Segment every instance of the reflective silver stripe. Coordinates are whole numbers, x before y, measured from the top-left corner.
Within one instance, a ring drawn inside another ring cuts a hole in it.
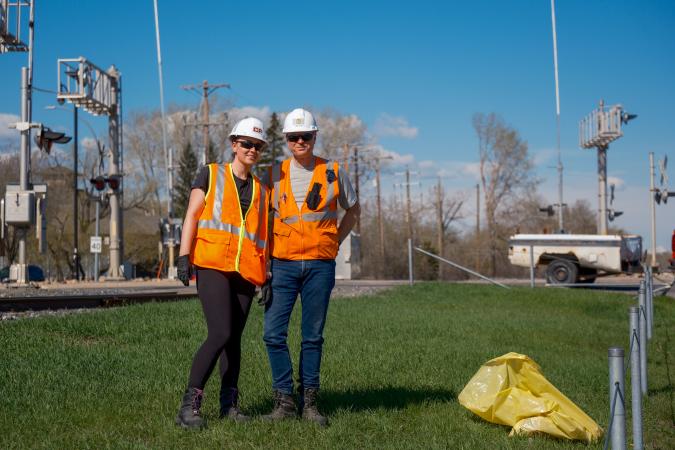
[[[314,222],[318,221],[327,220],[337,219],[337,211],[326,210],[322,211],[302,214],[302,220],[306,222]]]
[[[235,225],[223,223],[219,221],[211,220],[200,220],[198,223],[198,227],[201,229],[205,229],[221,231],[226,231],[233,234],[239,234],[239,227],[235,226]]]
[[[281,219],[282,222],[286,224],[293,224],[298,222],[299,221],[299,217],[296,215],[292,216],[291,216]]]
[[[224,164],[217,165],[216,180],[216,188],[214,194],[214,202],[211,220],[198,220],[198,229],[204,229],[220,231],[225,231],[238,236],[241,228],[235,225],[222,222],[222,210],[224,194],[226,173]],[[258,235],[244,231],[244,237],[251,241],[259,248],[265,248],[266,242],[260,239]],[[264,198],[260,193],[261,205],[264,205]]]
[[[198,227],[201,229],[206,229],[220,231],[226,231],[230,233],[238,236],[240,232],[240,228],[232,224],[228,224],[212,221],[200,220],[198,223]],[[265,249],[266,242],[258,238],[256,234],[244,231],[244,237],[255,244],[259,248]]]
[[[216,189],[214,195],[214,204],[212,214],[212,220],[216,221],[217,223],[221,223],[222,211],[222,204],[224,195],[225,175],[225,166],[221,164],[217,165],[216,180]]]

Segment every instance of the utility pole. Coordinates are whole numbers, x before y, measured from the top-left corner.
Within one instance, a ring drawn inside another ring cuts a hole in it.
[[[475,267],[476,271],[480,271],[480,254],[479,250],[480,234],[480,184],[476,183],[476,220],[475,243],[475,256],[476,254]]]
[[[438,179],[436,191],[437,211],[437,229],[438,237],[437,235],[438,254],[440,257],[444,257],[444,241],[443,206],[443,196],[441,180],[440,175]],[[439,280],[442,280],[443,274],[443,264],[439,262],[438,269],[438,276]]]
[[[360,201],[360,195],[359,172],[359,155],[358,146],[353,146],[354,154],[354,158],[355,180],[355,190],[357,201]],[[356,219],[356,231],[359,236],[361,235],[361,222],[360,211]]]
[[[558,68],[557,45],[556,19],[555,16],[555,0],[551,0],[551,6],[554,62],[555,82],[556,104],[556,131],[557,155],[558,159],[557,163],[558,179],[558,224],[560,233],[564,233],[564,225],[563,210],[564,206],[563,199],[563,167],[561,158],[560,141],[560,108],[559,85]]]
[[[78,250],[78,107],[73,104],[73,191],[73,234],[73,268],[71,273],[71,277],[79,282],[79,276],[80,260]]]
[[[201,84],[180,86],[182,90],[197,92],[201,91],[202,105],[203,147],[203,153],[200,161],[202,165],[206,164],[207,151],[209,143],[209,126],[211,125],[209,122],[209,96],[219,88],[230,88],[230,85],[225,83],[217,84],[209,84],[207,80],[204,80]]]
[[[384,228],[382,219],[381,202],[380,170],[380,160],[378,157],[376,160],[376,173],[377,195],[377,213],[379,234],[379,238],[380,268],[382,269],[384,266],[385,257],[384,234]]]
[[[650,151],[649,156],[650,185],[649,195],[650,201],[649,199],[651,214],[651,267],[656,267],[656,228],[655,199],[654,195],[658,190],[655,189],[655,176],[654,153]]]
[[[410,176],[411,174],[415,175],[419,172],[411,172],[407,166],[406,171],[402,172],[396,173],[396,175],[405,175],[406,179],[405,183],[399,183],[398,186],[404,187],[405,185],[406,191],[406,211],[407,233],[407,238],[412,241],[413,237],[412,216],[411,212],[411,208],[410,185],[420,185],[420,182],[410,183]]]

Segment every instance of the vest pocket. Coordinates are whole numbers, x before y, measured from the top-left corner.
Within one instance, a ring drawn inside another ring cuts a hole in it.
[[[234,260],[236,257],[236,247],[233,249],[230,248],[232,239],[232,235],[228,233],[196,236],[196,243],[194,253],[194,264],[198,266],[212,268],[225,271],[233,270],[234,264]]]

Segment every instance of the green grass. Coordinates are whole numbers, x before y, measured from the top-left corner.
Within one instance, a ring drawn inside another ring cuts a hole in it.
[[[466,449],[525,448],[588,448],[585,444],[551,439],[544,436],[508,438],[509,428],[484,422],[458,404],[456,397],[483,362],[510,351],[527,354],[541,366],[546,377],[606,430],[608,414],[607,348],[628,345],[628,307],[634,303],[629,296],[556,289],[514,289],[507,291],[496,287],[431,283],[397,289],[367,297],[334,300],[326,323],[321,407],[330,416],[331,426],[324,430],[299,420],[269,425],[258,420],[242,426],[218,420],[218,382],[214,376],[205,389],[205,413],[211,423],[208,430],[193,433],[176,428],[173,422],[194,352],[206,334],[198,301],[140,305],[61,317],[44,317],[0,323],[0,448],[389,448],[462,448]],[[675,358],[670,339],[675,333],[675,306],[671,298],[656,298],[654,338],[649,345],[649,396],[644,403],[645,448],[675,448],[675,425],[673,409]],[[270,373],[262,339],[261,309],[254,304],[245,333],[240,387],[244,412],[261,415],[271,407]],[[299,304],[293,316],[290,339],[295,363],[299,344]]]

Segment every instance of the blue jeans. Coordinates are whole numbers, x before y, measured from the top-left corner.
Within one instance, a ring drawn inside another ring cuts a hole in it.
[[[320,366],[324,339],[322,335],[326,319],[330,295],[335,283],[335,260],[316,260],[294,261],[272,259],[272,286],[273,296],[271,304],[266,308],[264,316],[264,338],[272,371],[273,389],[289,395],[293,393],[292,365],[287,342],[289,320],[298,295],[301,295],[302,312],[301,329],[302,337],[299,367],[299,380],[304,388],[320,388]]]

